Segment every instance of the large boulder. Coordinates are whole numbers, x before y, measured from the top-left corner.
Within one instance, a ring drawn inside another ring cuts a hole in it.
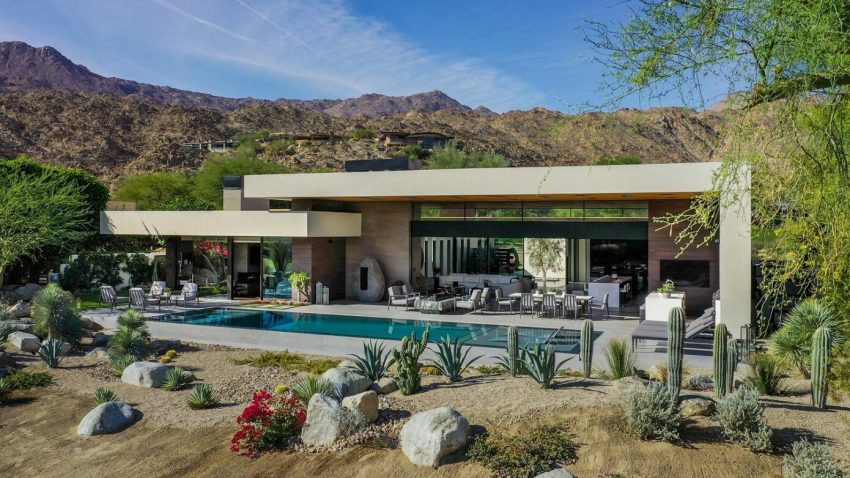
[[[29,283],[17,288],[14,292],[19,298],[24,301],[30,301],[37,292],[42,289],[42,286],[34,283]]]
[[[40,348],[41,342],[36,336],[25,332],[17,331],[8,335],[8,342],[15,346],[19,350],[22,352],[28,352],[34,354],[36,354]]]
[[[333,444],[343,433],[343,427],[340,417],[340,404],[330,397],[318,394],[314,394],[309,401],[307,409],[307,417],[301,432],[301,438],[303,443],[309,446],[323,446]]]
[[[469,425],[468,420],[458,412],[448,407],[441,407],[415,414],[403,427],[399,437],[402,449],[405,454],[412,463],[423,466],[437,467],[442,458],[465,447],[468,439]]]
[[[81,327],[86,330],[93,331],[98,331],[103,330],[104,327],[99,324],[95,322],[89,317],[80,317]]]
[[[108,350],[104,347],[97,347],[86,353],[85,357],[92,360],[100,360],[108,358]]]
[[[338,367],[327,370],[322,376],[333,384],[341,397],[345,397],[358,394],[367,390],[371,387],[372,382],[358,370],[344,367]]]
[[[380,265],[374,257],[366,256],[361,262],[357,271],[358,275],[353,282],[357,284],[363,284],[360,275],[365,273],[366,277],[366,288],[358,287],[358,300],[365,302],[377,302],[382,300],[386,293],[386,283],[384,274]]]
[[[168,366],[162,363],[154,362],[139,361],[131,364],[124,369],[121,378],[123,382],[134,385],[151,388],[157,388],[161,387],[166,376]]]
[[[62,342],[60,348],[60,353],[62,356],[66,356],[71,353],[72,349],[73,348],[71,344],[67,342]],[[40,345],[44,345],[48,343],[48,339],[43,340]]]
[[[573,474],[564,468],[557,468],[543,473],[536,476],[535,478],[575,478]]]
[[[711,398],[697,397],[684,397],[680,403],[680,407],[682,415],[685,418],[697,416],[712,416],[715,410],[715,403]]]
[[[370,423],[376,421],[379,416],[379,405],[378,396],[376,392],[370,390],[365,392],[344,398],[342,401],[342,406],[359,413]]]
[[[688,376],[683,382],[683,388],[700,391],[709,390],[713,388],[713,380],[711,376],[703,374]]]
[[[30,306],[22,301],[18,301],[17,303],[9,307],[9,313],[13,319],[19,319],[17,318],[28,317],[30,314]]]
[[[373,383],[369,389],[381,395],[385,395],[394,392],[398,390],[398,385],[395,379],[388,377],[384,377]]]
[[[107,402],[96,407],[85,416],[80,423],[77,430],[78,435],[89,436],[114,433],[122,430],[131,424],[134,418],[134,409],[129,405],[123,402]]]

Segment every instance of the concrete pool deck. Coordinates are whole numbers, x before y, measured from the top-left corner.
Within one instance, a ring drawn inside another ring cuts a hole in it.
[[[245,307],[247,303],[220,299],[202,299],[199,307],[164,307],[159,311],[145,311],[150,332],[154,337],[171,338],[192,342],[224,345],[238,348],[294,351],[310,354],[343,357],[353,354],[361,354],[364,338],[202,325],[157,321],[156,317],[166,314],[216,307]],[[330,305],[311,305],[288,309],[292,312],[355,316],[400,320],[414,320],[544,328],[580,330],[582,321],[523,317],[508,312],[494,313],[476,313],[424,314],[417,311],[400,308],[387,309],[385,304],[350,302],[336,302]],[[594,330],[602,333],[594,343],[593,361],[596,368],[605,368],[604,350],[611,339],[630,339],[631,334],[638,324],[637,320],[608,319],[602,321],[599,313],[594,315]],[[637,367],[644,369],[666,360],[666,347],[651,341],[645,341],[637,349]],[[710,345],[685,348],[685,360],[691,368],[708,368],[712,366]],[[127,308],[109,309],[86,310],[83,314],[108,329],[117,328],[117,316]],[[471,356],[483,355],[479,363],[494,363],[504,351],[489,347],[472,347]],[[576,369],[581,367],[575,354],[558,353],[558,361],[573,357],[565,366]],[[401,341],[380,339],[389,347],[396,347]],[[432,355],[429,350],[424,355],[425,359]],[[256,311],[263,308],[251,307]]]

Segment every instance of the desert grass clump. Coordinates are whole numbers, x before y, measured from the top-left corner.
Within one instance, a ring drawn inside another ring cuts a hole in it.
[[[324,377],[314,374],[310,374],[298,380],[291,388],[293,395],[299,399],[304,405],[308,404],[313,395],[318,394],[334,398],[338,398],[339,395],[334,384]]]
[[[718,402],[716,415],[720,423],[725,437],[732,442],[740,445],[755,452],[769,452],[772,448],[772,429],[768,426],[764,416],[764,407],[759,401],[759,393],[755,390],[748,387],[740,387],[739,389],[727,395]]]
[[[678,403],[677,395],[669,386],[663,383],[650,382],[645,385],[635,385],[626,391],[624,399],[624,408],[628,427],[635,435],[644,440],[678,441],[680,437],[679,432],[681,426],[682,418]]]
[[[841,469],[833,459],[831,449],[828,445],[809,442],[805,437],[792,445],[792,454],[783,456],[783,476],[798,478],[847,478],[847,473]]]
[[[478,366],[474,368],[479,374],[484,375],[502,375],[508,372],[501,366],[495,366],[483,364]]]
[[[340,360],[330,359],[309,359],[302,355],[285,350],[280,352],[265,351],[258,356],[250,356],[246,358],[233,360],[233,363],[237,365],[248,365],[259,368],[272,367],[278,367],[284,370],[308,372],[315,374],[320,374],[339,365]]]
[[[457,337],[453,342],[450,337],[446,336],[437,342],[436,359],[429,360],[429,364],[438,369],[443,376],[450,382],[456,382],[461,380],[463,372],[475,362],[483,356],[468,358],[471,347],[464,347],[465,342],[463,342]]]
[[[537,382],[540,387],[546,389],[551,388],[553,379],[558,375],[564,365],[570,358],[565,359],[560,362],[556,363],[556,356],[554,346],[550,345],[542,347],[538,344],[531,348],[525,348],[523,367],[529,376]]]
[[[170,367],[166,373],[162,388],[168,391],[175,391],[179,390],[190,383],[195,378],[190,372],[186,371],[180,367]]]
[[[772,354],[762,353],[757,353],[751,355],[748,361],[749,365],[749,370],[744,380],[744,384],[756,390],[763,395],[780,395],[783,391],[783,382],[788,377],[787,373],[788,367],[783,359]]]
[[[214,407],[220,402],[217,394],[209,384],[196,384],[193,388],[191,393],[187,399],[188,406],[193,409],[205,409]]]
[[[385,348],[383,342],[371,341],[363,343],[364,356],[353,355],[355,365],[365,376],[374,382],[380,380],[387,372],[394,362],[390,354]]]
[[[604,352],[604,356],[608,365],[608,369],[601,374],[605,379],[612,380],[616,380],[634,375],[636,358],[627,341],[623,339],[615,339],[609,341],[607,347]]]
[[[553,426],[532,429],[527,433],[514,436],[494,435],[483,434],[476,437],[467,452],[467,457],[489,469],[492,476],[511,478],[519,478],[532,477],[574,463],[577,459],[577,446],[574,441],[574,436],[564,428]]]
[[[94,393],[94,399],[95,405],[99,405],[110,402],[118,401],[117,395],[111,390],[105,387],[99,387]]]

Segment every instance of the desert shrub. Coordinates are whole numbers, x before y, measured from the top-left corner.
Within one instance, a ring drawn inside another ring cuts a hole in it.
[[[467,457],[489,469],[493,477],[518,478],[532,477],[575,462],[577,458],[577,446],[573,440],[573,435],[564,429],[557,427],[544,427],[533,429],[526,434],[513,436],[491,435],[480,435],[474,439],[467,452]]]
[[[5,377],[9,384],[11,390],[17,390],[29,389],[37,387],[43,387],[48,385],[52,382],[52,378],[50,374],[46,372],[31,372],[24,370],[19,370],[13,372]]]
[[[74,344],[78,344],[82,333],[82,326],[79,313],[73,308],[73,297],[56,284],[50,284],[35,294],[32,301],[31,316],[34,321],[34,332],[41,337],[53,338]]]
[[[427,169],[483,168],[507,167],[511,164],[499,154],[488,152],[471,152],[465,151],[461,145],[455,142],[451,142],[446,147],[440,148],[434,151],[429,158],[427,164]]]
[[[124,327],[133,330],[138,330],[145,340],[149,341],[151,337],[143,314],[134,310],[128,310],[118,316],[117,320],[119,327]]]
[[[6,378],[0,378],[0,402],[8,393],[8,392],[12,390],[12,385],[10,381]]]
[[[668,365],[666,361],[662,361],[651,367],[648,371],[649,378],[652,380],[665,383],[667,382]],[[682,376],[684,377],[690,374],[691,370],[690,365],[683,362],[682,367]]]
[[[374,137],[374,133],[370,129],[364,128],[355,128],[351,135],[351,139],[371,139]]]
[[[628,428],[641,439],[648,440],[677,441],[679,437],[679,430],[681,425],[682,417],[678,406],[676,394],[672,392],[665,383],[648,382],[645,386],[636,385],[627,390],[624,397],[624,407]]]
[[[188,406],[193,409],[202,409],[211,408],[215,406],[219,403],[219,399],[216,393],[210,385],[206,384],[196,384],[193,388],[191,393],[187,399]]]
[[[94,393],[94,401],[96,405],[100,405],[106,403],[114,401],[118,401],[118,397],[113,391],[109,389],[104,387],[99,387]]]
[[[798,478],[846,478],[847,474],[833,461],[830,447],[824,444],[813,443],[804,438],[794,443],[792,447],[792,454],[783,456],[783,476]]]
[[[635,357],[633,351],[631,351],[627,341],[623,339],[618,339],[614,340],[610,340],[607,347],[604,352],[604,356],[608,366],[608,370],[602,373],[603,377],[610,380],[614,380],[634,375],[635,369]]]
[[[8,339],[8,337],[11,333],[16,331],[17,329],[11,325],[7,323],[0,322],[0,343],[5,343]]]
[[[485,375],[501,375],[506,373],[505,367],[499,366],[494,366],[483,364],[485,365],[480,365],[476,367],[476,371],[480,374]]]
[[[149,353],[149,341],[146,337],[144,331],[137,329],[133,329],[126,327],[121,327],[109,338],[108,349],[108,355],[111,362],[114,362],[120,358],[122,359],[127,356],[132,356],[137,361],[145,360]]]
[[[643,159],[637,155],[621,154],[620,155],[616,155],[599,158],[593,164],[600,165],[626,165],[643,164]]]
[[[179,367],[170,367],[166,373],[162,388],[168,391],[175,391],[179,390],[191,382],[194,378],[192,374]]]
[[[759,401],[759,395],[757,391],[747,387],[740,387],[739,389],[723,398],[717,405],[717,417],[721,425],[724,436],[732,442],[738,444],[755,452],[768,451],[772,449],[771,439],[773,430],[767,425],[764,415],[764,407]]]
[[[783,359],[771,354],[758,353],[750,356],[749,363],[749,370],[743,382],[763,395],[777,395],[783,392],[782,383],[787,376],[787,366]]]
[[[436,358],[428,361],[430,365],[438,369],[442,375],[446,377],[450,382],[456,382],[461,380],[463,371],[467,369],[470,365],[481,358],[481,356],[468,358],[471,347],[464,348],[464,343],[458,337],[453,341],[447,336],[437,342],[437,349],[435,353]]]
[[[320,374],[338,365],[340,361],[333,359],[308,359],[302,355],[285,350],[281,352],[263,352],[258,356],[250,356],[246,358],[233,360],[233,363],[237,365],[249,365],[255,367],[277,367],[291,371],[301,371],[316,374]]]
[[[554,347],[550,345],[545,347],[538,345],[525,349],[523,367],[527,374],[539,384],[541,388],[550,388],[554,378],[560,371],[564,363],[571,358],[567,358],[556,364]]]
[[[38,353],[40,358],[46,363],[49,368],[57,368],[62,358],[61,350],[63,343],[62,341],[54,339],[49,339],[40,346]]]
[[[131,355],[126,355],[122,356],[119,355],[115,356],[109,356],[109,362],[108,369],[110,373],[117,376],[121,376],[125,368],[138,360],[135,357]]]
[[[416,144],[417,145],[406,145],[400,149],[398,155],[402,157],[405,157],[411,160],[422,160],[428,158],[432,152],[430,150],[424,149],[420,145]]]
[[[275,395],[266,390],[258,390],[253,395],[251,403],[243,411],[237,419],[237,424],[241,427],[233,436],[231,440],[231,451],[249,457],[254,457],[263,452],[287,447],[298,435],[306,419],[306,411],[301,401],[291,394]]]
[[[583,371],[569,368],[564,368],[559,371],[557,375],[560,377],[583,378],[585,377]]]
[[[369,424],[365,417],[358,411],[345,407],[340,407],[338,416],[341,436],[349,436],[357,433],[365,429]]]
[[[291,388],[292,394],[306,405],[315,393],[331,397],[336,397],[339,395],[333,383],[321,376],[314,374],[310,374],[298,380]]]
[[[838,352],[843,344],[844,340],[840,322],[826,305],[816,299],[809,299],[795,306],[782,325],[770,338],[768,346],[771,352],[786,360],[801,371],[807,378],[811,360],[812,339],[815,331],[820,327],[829,328],[832,335],[833,352]]]
[[[432,365],[420,365],[419,370],[419,374],[423,376],[439,376],[443,373],[436,367]]]
[[[364,352],[362,357],[358,355],[353,355],[353,361],[359,370],[368,378],[373,381],[377,381],[383,377],[394,362],[390,354],[385,348],[383,342],[371,341],[367,342],[363,342],[363,348]]]

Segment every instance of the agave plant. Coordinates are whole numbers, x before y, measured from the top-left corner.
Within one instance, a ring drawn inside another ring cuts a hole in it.
[[[338,394],[334,384],[322,376],[311,374],[302,378],[291,387],[291,390],[296,397],[306,405],[315,394],[319,394],[331,397],[338,398]]]
[[[193,375],[180,367],[173,367],[168,369],[163,383],[162,388],[168,391],[176,391],[188,384],[194,379]]]
[[[353,361],[359,370],[368,378],[374,382],[382,378],[395,361],[390,354],[385,348],[383,342],[379,343],[371,340],[368,343],[364,341],[363,345],[364,353],[362,357],[357,355],[352,355]]]
[[[520,346],[517,351],[517,360],[516,364],[517,368],[517,375],[529,374],[525,368],[525,362],[527,361],[526,350]],[[506,373],[510,373],[511,367],[510,353],[506,351],[505,353],[500,356],[496,357],[496,362]]]
[[[209,384],[196,384],[193,388],[191,393],[187,399],[188,406],[193,409],[204,409],[216,406],[219,402],[218,396]]]
[[[134,357],[136,361],[144,360],[148,355],[148,349],[149,341],[141,330],[121,326],[110,338],[108,348],[108,354],[111,361],[119,357],[130,356]]]
[[[531,348],[525,348],[524,368],[530,377],[531,377],[543,388],[550,388],[553,380],[561,370],[563,366],[571,357],[556,363],[556,359],[554,346],[550,345],[542,347],[538,344]]]
[[[843,344],[845,338],[841,332],[841,323],[825,304],[816,299],[809,299],[795,306],[782,325],[771,337],[768,345],[770,352],[786,360],[799,369],[804,376],[809,377],[810,361],[813,335],[818,328],[823,327],[829,328],[832,335],[832,352],[839,350]]]
[[[429,360],[429,364],[438,370],[451,382],[456,382],[460,380],[463,372],[473,363],[483,356],[479,356],[468,359],[467,357],[472,347],[464,347],[465,342],[461,342],[457,337],[453,342],[450,337],[446,336],[437,342],[436,359]]]
[[[149,341],[151,337],[150,333],[148,330],[143,314],[134,310],[128,310],[117,317],[118,326],[134,330],[138,330],[145,339]]]
[[[99,387],[94,393],[94,400],[96,405],[102,405],[100,404],[116,401],[118,401],[118,397],[113,391],[109,389],[104,387]]]
[[[633,375],[635,370],[635,357],[626,340],[617,339],[615,340],[610,340],[604,354],[609,369],[603,374],[606,379],[615,380]]]
[[[61,351],[63,343],[62,341],[54,339],[48,339],[45,343],[40,346],[38,353],[41,359],[47,364],[49,368],[57,368],[62,358],[62,353]]]

